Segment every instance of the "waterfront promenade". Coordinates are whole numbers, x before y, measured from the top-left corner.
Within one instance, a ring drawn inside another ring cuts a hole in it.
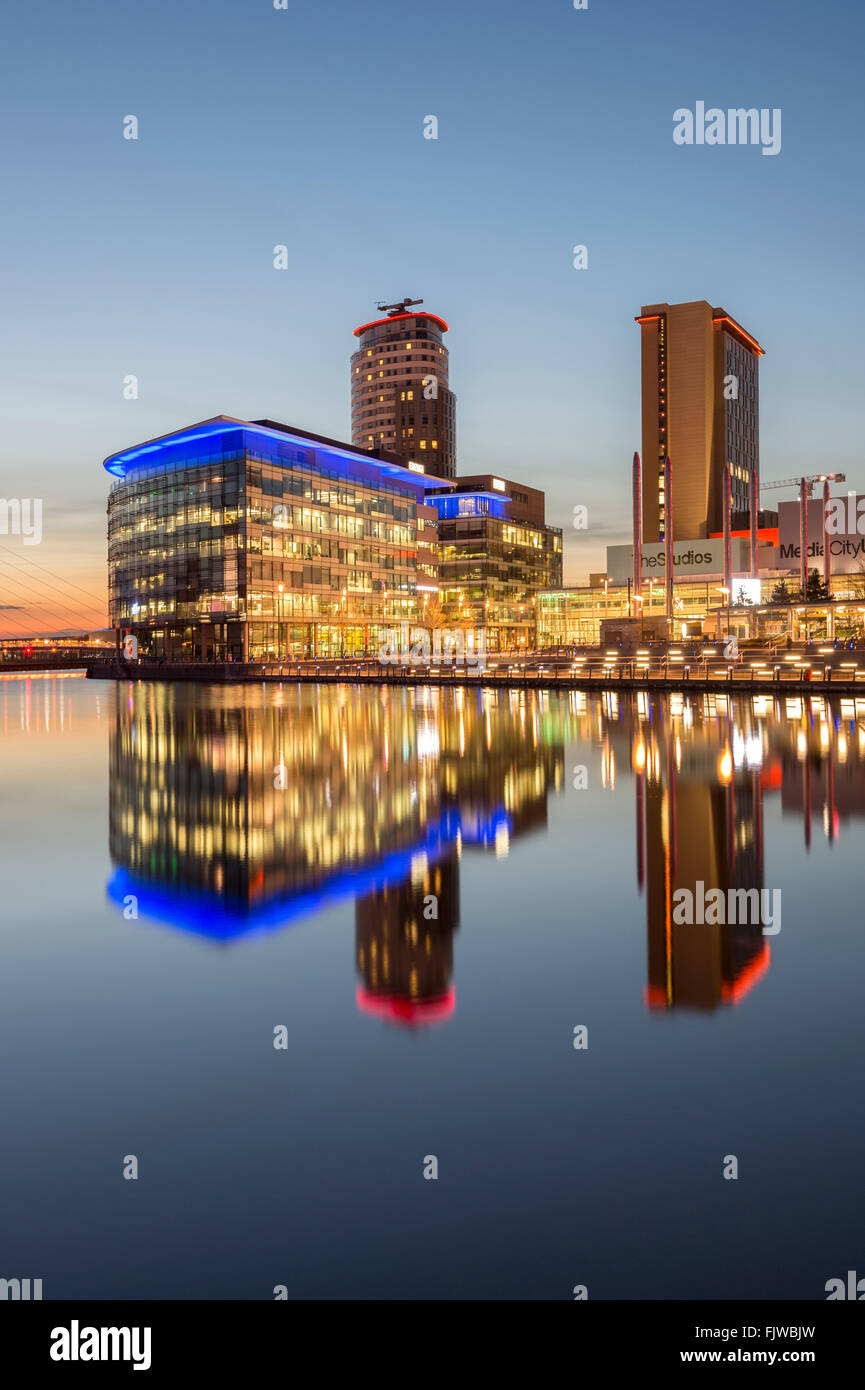
[[[676,645],[660,650],[640,649],[637,653],[594,649],[521,655],[493,654],[481,665],[461,660],[429,665],[383,663],[374,658],[242,663],[220,663],[101,660],[90,663],[86,674],[93,679],[202,682],[231,684],[256,683],[438,685],[549,689],[643,688],[678,689],[775,689],[844,692],[865,690],[865,651],[840,646],[803,646],[780,650],[769,647],[743,649],[735,660],[725,659],[722,647]]]

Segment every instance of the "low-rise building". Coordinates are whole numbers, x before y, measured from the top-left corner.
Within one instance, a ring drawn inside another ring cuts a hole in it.
[[[446,621],[485,630],[489,650],[512,650],[534,646],[536,597],[539,591],[562,584],[562,531],[546,524],[544,492],[492,475],[475,475],[457,479],[453,486],[428,488],[426,501],[436,509],[438,520],[438,579],[441,605]]]

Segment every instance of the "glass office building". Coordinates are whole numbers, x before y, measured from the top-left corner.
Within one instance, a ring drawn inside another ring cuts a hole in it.
[[[535,646],[536,620],[536,597],[539,591],[562,585],[562,531],[545,523],[543,492],[489,474],[458,479],[450,491],[428,491],[427,501],[438,513],[438,578],[440,603],[447,621],[485,630],[490,651],[528,649]]]
[[[347,445],[267,420],[251,422],[220,416],[111,455],[103,465],[115,477],[108,503],[109,596],[111,626],[138,638],[140,654],[168,659],[257,660],[352,655],[373,649],[391,627],[417,616],[418,507],[424,502],[424,481],[405,467]]]

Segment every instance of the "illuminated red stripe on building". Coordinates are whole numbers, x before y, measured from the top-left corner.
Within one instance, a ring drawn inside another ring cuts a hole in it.
[[[389,1021],[411,1026],[424,1025],[443,1021],[455,1013],[455,988],[451,987],[445,994],[428,999],[414,999],[407,995],[386,993],[376,994],[362,986],[358,986],[356,998],[359,1010]]]
[[[713,319],[713,325],[728,325],[731,332],[735,335],[741,337],[750,348],[759,356],[765,355],[765,352],[757,341],[750,335],[734,320],[728,316],[724,316]]]
[[[757,535],[759,541],[763,541],[771,544],[777,546],[779,542],[779,532],[778,528],[773,528],[758,528]],[[750,539],[750,530],[733,530],[731,533],[731,538],[735,538]],[[723,531],[709,533],[709,539],[723,539]]]
[[[752,960],[733,983],[725,983],[722,987],[722,1000],[727,1003],[737,1004],[741,1001],[768,971],[770,962],[770,950],[768,942],[764,942],[762,950],[759,955]]]
[[[430,313],[404,313],[369,322],[355,329],[353,335],[357,337],[370,328],[408,318],[429,318],[439,325],[444,332],[449,331],[449,326],[442,318]]]

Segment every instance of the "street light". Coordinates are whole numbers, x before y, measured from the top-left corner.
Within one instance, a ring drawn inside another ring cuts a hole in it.
[[[731,593],[731,589],[726,586],[718,586],[719,591],[723,593],[726,597],[723,605],[726,609],[726,635],[729,636],[729,613]]]

